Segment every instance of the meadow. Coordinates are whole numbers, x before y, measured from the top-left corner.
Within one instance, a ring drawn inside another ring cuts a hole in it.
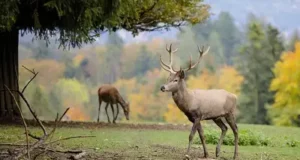
[[[75,139],[64,141],[54,146],[60,150],[69,149],[82,149],[88,152],[86,159],[183,159],[187,148],[190,125],[176,124],[169,124],[139,123],[135,124],[131,123],[124,123],[114,124],[87,122],[62,122],[56,132],[54,139],[70,136],[87,135],[93,135],[93,138]],[[239,156],[241,160],[255,159],[270,160],[295,160],[300,159],[300,128],[292,127],[279,127],[263,125],[256,125],[238,124],[240,137]],[[24,129],[20,126],[13,125],[0,125],[0,135],[1,143],[14,143],[18,144],[25,143]],[[220,131],[215,124],[205,123],[204,130],[209,151],[209,158],[215,159],[215,142],[219,139]],[[231,143],[232,131],[229,129],[221,149],[221,155],[219,159],[225,160],[232,159],[234,148]],[[199,142],[198,134],[196,134],[190,155],[192,159],[197,159],[203,156],[202,146]],[[59,155],[45,156],[41,156],[40,159],[55,159],[55,157],[61,159],[63,155]],[[39,128],[32,126],[30,128],[31,132],[37,134],[41,132]],[[50,128],[51,124],[47,126]]]

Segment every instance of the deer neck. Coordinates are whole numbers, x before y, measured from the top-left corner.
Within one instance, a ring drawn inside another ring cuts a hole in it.
[[[174,92],[172,92],[172,96],[174,101],[180,110],[184,112],[185,113],[186,113],[190,110],[189,109],[190,104],[189,104],[191,101],[191,97],[189,91],[186,86],[185,82],[183,80],[180,85],[178,90]]]
[[[119,95],[118,98],[118,102],[122,107],[123,109],[125,107],[126,103],[123,98]]]

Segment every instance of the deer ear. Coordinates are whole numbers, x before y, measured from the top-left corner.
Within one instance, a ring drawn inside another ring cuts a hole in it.
[[[185,74],[184,70],[180,70],[179,73],[180,71],[179,76],[182,80],[183,79],[185,78]]]

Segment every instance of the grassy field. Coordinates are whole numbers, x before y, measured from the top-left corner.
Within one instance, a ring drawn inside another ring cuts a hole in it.
[[[189,131],[190,126],[175,125],[161,125],[145,124],[136,126],[133,124],[119,124],[115,125],[111,124],[81,123],[77,123],[72,125],[69,124],[59,128],[54,138],[58,138],[79,135],[92,135],[96,136],[95,138],[75,139],[63,142],[57,147],[61,149],[69,148],[76,149],[85,149],[89,152],[87,159],[173,159],[183,159],[187,147]],[[300,159],[300,128],[267,126],[259,125],[252,125],[238,124],[239,130],[249,130],[254,133],[258,133],[262,136],[267,137],[269,141],[268,146],[239,146],[239,154],[240,160],[256,159],[293,160]],[[22,126],[16,126],[0,125],[0,143],[11,143],[13,142],[24,143],[24,131]],[[223,145],[221,148],[221,157],[218,159],[232,159],[234,146]],[[191,154],[192,159],[196,159],[203,155],[201,144],[193,144]],[[209,154],[209,158],[215,158],[215,144],[208,144]],[[208,132],[217,129],[215,125],[205,125],[204,132]],[[40,133],[39,129],[35,127],[29,127],[32,132]],[[232,134],[232,130],[228,130],[228,135]],[[196,133],[195,140],[198,136]]]

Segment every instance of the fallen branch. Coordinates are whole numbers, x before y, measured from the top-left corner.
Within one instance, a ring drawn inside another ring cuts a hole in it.
[[[67,150],[65,151],[52,149],[41,147],[38,148],[43,149],[51,152],[66,153],[76,154],[84,152],[81,150]]]
[[[46,146],[62,141],[77,138],[81,138],[96,137],[94,136],[75,136],[67,137],[52,141],[51,140],[56,130],[58,124],[66,114],[69,110],[69,108],[67,108],[59,118],[59,116],[58,112],[55,120],[55,124],[52,130],[48,133],[47,132],[43,124],[33,110],[23,93],[24,93],[26,89],[29,85],[34,79],[37,75],[39,73],[29,69],[24,66],[23,67],[34,75],[26,84],[22,90],[23,91],[17,90],[10,90],[6,85],[6,90],[3,91],[8,91],[10,94],[14,99],[19,111],[20,112],[23,123],[25,129],[26,139],[26,144],[0,144],[0,145],[17,146],[22,146],[26,145],[25,149],[21,148],[19,151],[20,148],[17,148],[12,151],[8,150],[8,152],[13,158],[14,159],[19,159],[23,157],[23,156],[27,154],[28,159],[32,159],[30,157],[30,152],[35,149],[40,148],[40,149],[44,149],[44,152],[42,152],[34,157],[35,160],[39,155],[40,155],[48,151],[54,152],[69,153],[78,154],[74,156],[71,156],[72,159],[78,159],[86,155],[86,152],[82,151],[60,151],[49,148]],[[39,137],[30,133],[29,134],[28,128],[20,107],[13,93],[11,92],[17,92],[22,99],[24,101],[30,112],[34,118],[38,123],[43,132],[43,135]],[[27,137],[30,137],[36,140],[38,140],[37,141],[31,144],[29,144],[29,138]],[[50,142],[46,143],[46,142],[50,137]]]
[[[0,146],[27,146],[27,144],[20,144],[6,143],[0,143]],[[31,145],[30,143],[29,146]]]

